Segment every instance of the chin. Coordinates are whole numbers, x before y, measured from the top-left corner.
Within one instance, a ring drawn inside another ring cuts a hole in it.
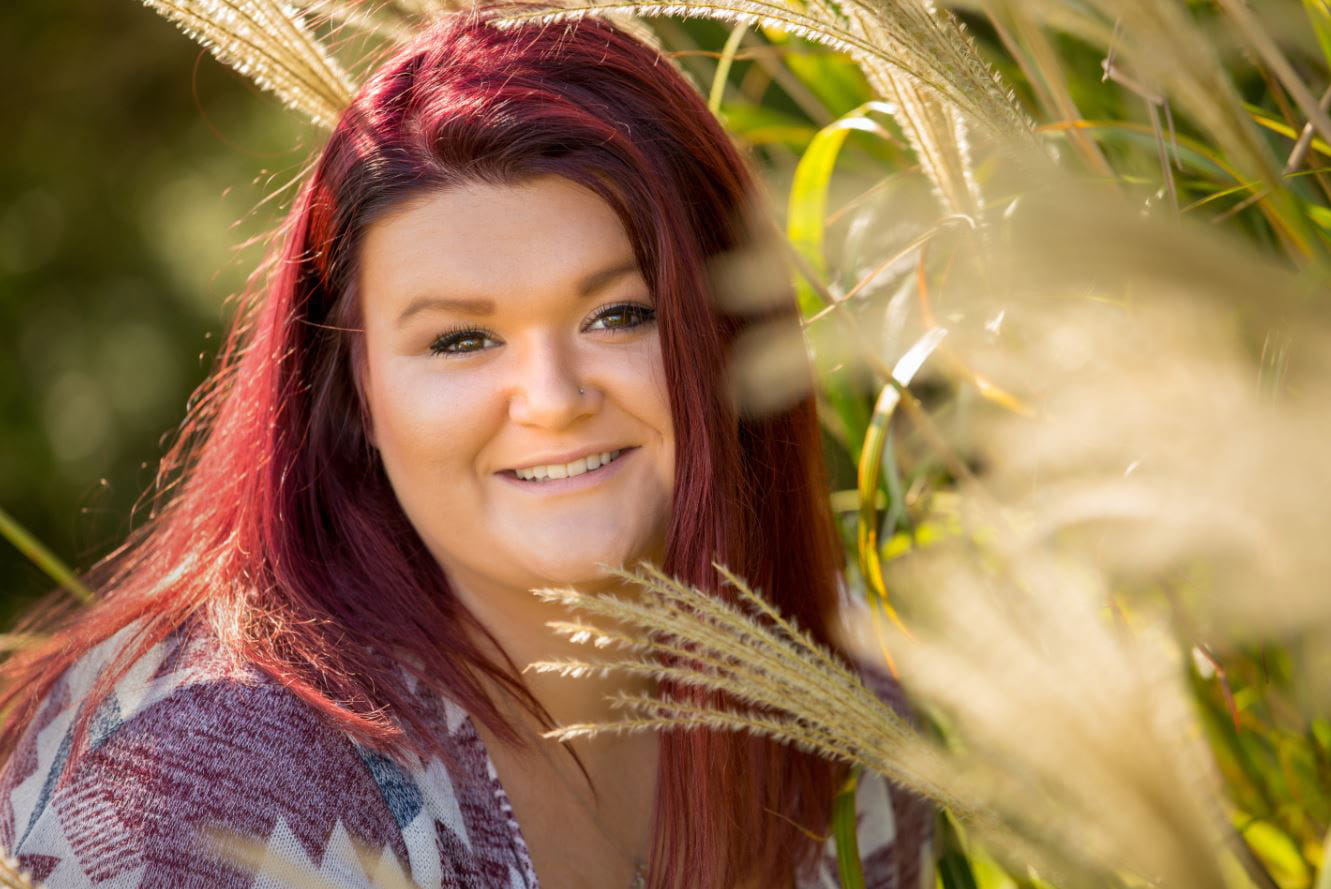
[[[514,564],[523,566],[527,574],[540,586],[574,586],[580,588],[603,585],[614,577],[611,572],[614,568],[634,569],[641,560],[654,558],[654,548],[637,546],[607,546],[601,547],[552,544],[537,551],[513,554]]]
[[[564,527],[545,526],[539,530],[528,528],[524,546],[510,548],[509,559],[511,564],[544,586],[579,586],[605,584],[614,568],[634,569],[644,559],[659,562],[664,552],[665,523],[655,521],[643,522],[639,516],[600,516],[568,522]]]
[[[538,581],[538,586],[570,586],[582,589],[604,585],[613,578],[611,567],[633,568],[640,558],[623,559],[608,554],[596,559],[562,559],[534,564],[529,563],[531,576]]]

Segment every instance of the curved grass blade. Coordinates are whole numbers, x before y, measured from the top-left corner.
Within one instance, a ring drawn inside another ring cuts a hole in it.
[[[900,620],[889,600],[883,575],[879,550],[878,508],[877,504],[882,461],[888,428],[896,408],[901,400],[901,390],[909,384],[919,369],[947,334],[946,328],[936,327],[926,332],[899,360],[893,369],[892,378],[883,388],[877,400],[861,450],[858,468],[858,492],[860,504],[857,527],[857,547],[860,569],[866,585],[879,643],[886,662],[894,666],[886,647],[877,617],[885,615],[904,630]]]
[[[722,50],[709,94],[708,107],[715,115],[719,113],[726,83],[736,53],[747,30],[747,24],[741,23],[734,26]]]
[[[891,106],[877,101],[864,104],[818,131],[810,141],[797,166],[788,201],[787,218],[787,235],[792,247],[804,261],[807,273],[796,276],[796,296],[801,313],[807,320],[824,311],[824,297],[815,287],[814,280],[823,281],[827,275],[827,265],[824,251],[829,183],[845,140],[851,129],[882,133],[882,128],[866,115],[871,111],[890,114]],[[823,388],[828,402],[845,428],[848,453],[854,459],[858,459],[854,444],[861,439],[868,420],[863,398],[841,377],[826,380]]]
[[[1263,127],[1295,141],[1301,138],[1301,134],[1297,132],[1285,122],[1271,115],[1264,109],[1250,103],[1244,103],[1244,107],[1249,111],[1253,118],[1254,122]],[[1331,145],[1324,141],[1309,134],[1309,147],[1324,156],[1331,157]]]
[[[67,590],[84,603],[92,603],[94,595],[60,559],[8,514],[4,509],[0,507],[0,534],[25,556],[59,585]]]
[[[825,278],[827,267],[824,249],[829,184],[841,150],[850,130],[881,132],[881,127],[868,116],[869,112],[891,113],[892,108],[888,103],[873,101],[860,106],[817,132],[797,165],[788,201],[787,220],[787,237],[818,275]],[[802,278],[797,281],[797,297],[802,314],[807,318],[817,313],[822,306],[811,285]]]
[[[951,818],[945,815],[939,818],[939,847],[937,863],[939,881],[943,889],[978,889],[978,884],[968,856]]]

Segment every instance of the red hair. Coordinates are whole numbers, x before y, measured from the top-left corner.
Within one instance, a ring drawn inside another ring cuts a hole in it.
[[[654,295],[676,440],[676,485],[664,570],[722,596],[712,561],[732,566],[816,638],[830,645],[840,555],[829,511],[816,416],[811,398],[761,419],[738,416],[725,383],[729,346],[752,319],[722,311],[710,295],[707,262],[750,241],[744,211],[757,198],[753,176],[697,93],[657,52],[600,19],[500,30],[473,13],[433,28],[397,51],[371,77],[342,116],[288,217],[259,298],[246,301],[160,472],[156,505],[148,522],[88,574],[102,594],[92,607],[50,606],[27,623],[55,629],[51,640],[6,662],[0,704],[11,713],[0,734],[0,749],[10,752],[55,679],[89,649],[130,624],[137,632],[82,706],[83,725],[133,660],[180,626],[203,620],[235,656],[259,667],[356,740],[387,750],[430,746],[402,678],[377,652],[387,652],[502,737],[518,740],[476,678],[484,672],[533,705],[513,666],[490,663],[464,630],[484,631],[449,592],[448,582],[402,511],[366,433],[356,370],[361,342],[354,279],[360,237],[382,213],[417,194],[471,180],[507,184],[554,173],[591,189],[619,214]],[[844,766],[749,735],[698,729],[663,735],[649,875],[653,889],[727,889],[743,882],[780,887],[819,850],[807,834],[825,833]],[[670,686],[664,693],[703,700],[698,690]],[[792,297],[779,312],[795,324]]]

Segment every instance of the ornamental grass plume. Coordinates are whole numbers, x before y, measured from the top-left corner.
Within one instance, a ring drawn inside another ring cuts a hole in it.
[[[610,701],[627,715],[623,721],[605,725],[579,724],[563,726],[545,736],[565,740],[604,731],[633,732],[671,726],[705,725],[714,728],[752,731],[830,757],[863,764],[960,809],[962,800],[949,796],[934,774],[938,764],[921,748],[918,763],[905,765],[894,753],[916,736],[905,720],[862,685],[858,677],[723,566],[715,566],[735,592],[735,602],[727,602],[675,580],[646,563],[636,572],[614,572],[639,590],[633,601],[608,594],[587,594],[569,589],[534,590],[542,599],[591,617],[607,619],[600,624],[581,620],[550,622],[551,629],[573,641],[625,653],[622,657],[594,660],[563,658],[535,662],[526,669],[576,677],[618,670],[725,693],[745,706],[721,711],[643,694],[618,693]],[[792,698],[805,703],[798,713],[782,712]]]
[[[297,110],[321,127],[330,128],[342,110],[349,105],[355,84],[294,8],[277,0],[142,0],[147,6],[163,16],[205,47],[219,60],[278,96],[290,108]]]
[[[974,173],[969,134],[974,129],[1025,158],[1041,156],[1032,137],[1033,125],[1011,91],[988,65],[955,17],[925,0],[906,0],[898,3],[816,2],[800,5],[753,0],[566,0],[557,4],[504,15],[497,23],[551,22],[591,15],[707,17],[742,27],[757,26],[773,28],[847,54],[858,63],[875,92],[884,99],[904,132],[941,205],[950,213],[978,219],[985,203]]]
[[[41,889],[38,885],[32,882],[27,872],[23,869],[18,861],[6,853],[0,859],[0,887],[7,889]]]
[[[972,832],[1016,874],[1031,868],[1060,887],[1100,886],[1115,874],[1164,888],[1241,886],[1243,848],[1231,842],[1220,785],[1187,694],[1185,655],[1160,614],[1137,614],[1129,628],[1104,609],[1107,598],[1094,572],[1053,552],[1022,550],[1020,558],[996,560],[994,533],[982,558],[943,546],[919,561],[910,580],[896,573],[898,600],[917,606],[909,621],[912,635],[898,637],[890,648],[911,693],[945,728],[952,760],[949,789],[985,814],[969,822]],[[983,560],[1002,561],[984,570]]]
[[[950,747],[913,728],[877,699],[839,661],[778,615],[738,578],[718,566],[737,596],[734,605],[683,585],[647,566],[623,576],[642,592],[635,600],[563,590],[541,590],[538,595],[588,617],[549,624],[568,639],[616,652],[607,658],[539,660],[527,669],[576,677],[618,670],[724,692],[736,705],[710,710],[648,694],[619,694],[610,700],[625,716],[614,723],[563,725],[545,735],[557,740],[614,732],[697,727],[749,731],[868,768],[942,804],[999,852],[1071,887],[1098,885],[1108,871],[1132,872],[1162,887],[1223,886],[1225,882],[1223,815],[1204,749],[1198,746],[1177,666],[1178,653],[1161,633],[1132,639],[1104,622],[1083,579],[1025,564],[1020,586],[951,573],[931,575],[938,622],[912,635],[893,633],[891,648],[908,686],[948,728]],[[877,652],[876,640],[861,621],[859,643],[866,658]]]
[[[547,23],[593,15],[606,16],[654,46],[659,41],[640,20],[654,16],[705,17],[743,27],[758,25],[774,28],[847,53],[859,63],[875,91],[887,100],[943,206],[953,213],[979,218],[985,205],[973,169],[968,133],[975,128],[1005,145],[1033,149],[1033,124],[954,17],[924,0],[887,4],[813,2],[802,8],[766,0],[726,0],[720,3],[695,0],[564,0],[517,5],[494,20],[499,26],[535,21]],[[409,40],[414,28],[443,14],[468,8],[443,0],[404,0],[371,6],[340,0],[311,0],[293,5],[264,0],[142,0],[208,48],[218,59],[273,93],[325,129],[348,104],[357,84],[334,57],[331,36],[319,37],[313,24],[329,25],[334,33],[345,28],[371,37],[371,48],[350,64],[355,70],[377,54],[375,43]]]
[[[553,8],[539,7],[503,16],[500,22],[551,21],[618,12],[638,16],[705,17],[733,23],[771,27],[841,51],[874,71],[885,65],[954,105],[971,122],[997,136],[1020,140],[1029,135],[1032,126],[1013,96],[979,55],[954,18],[919,0],[888,4],[845,3],[836,8],[825,2],[811,3],[803,8],[761,0],[726,0],[712,3],[701,0],[570,0]]]

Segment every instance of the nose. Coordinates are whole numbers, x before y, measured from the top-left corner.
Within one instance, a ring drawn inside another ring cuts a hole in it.
[[[527,347],[518,362],[509,400],[510,419],[519,424],[552,429],[565,428],[581,417],[594,413],[599,393],[580,378],[578,362],[570,349],[551,340]]]

